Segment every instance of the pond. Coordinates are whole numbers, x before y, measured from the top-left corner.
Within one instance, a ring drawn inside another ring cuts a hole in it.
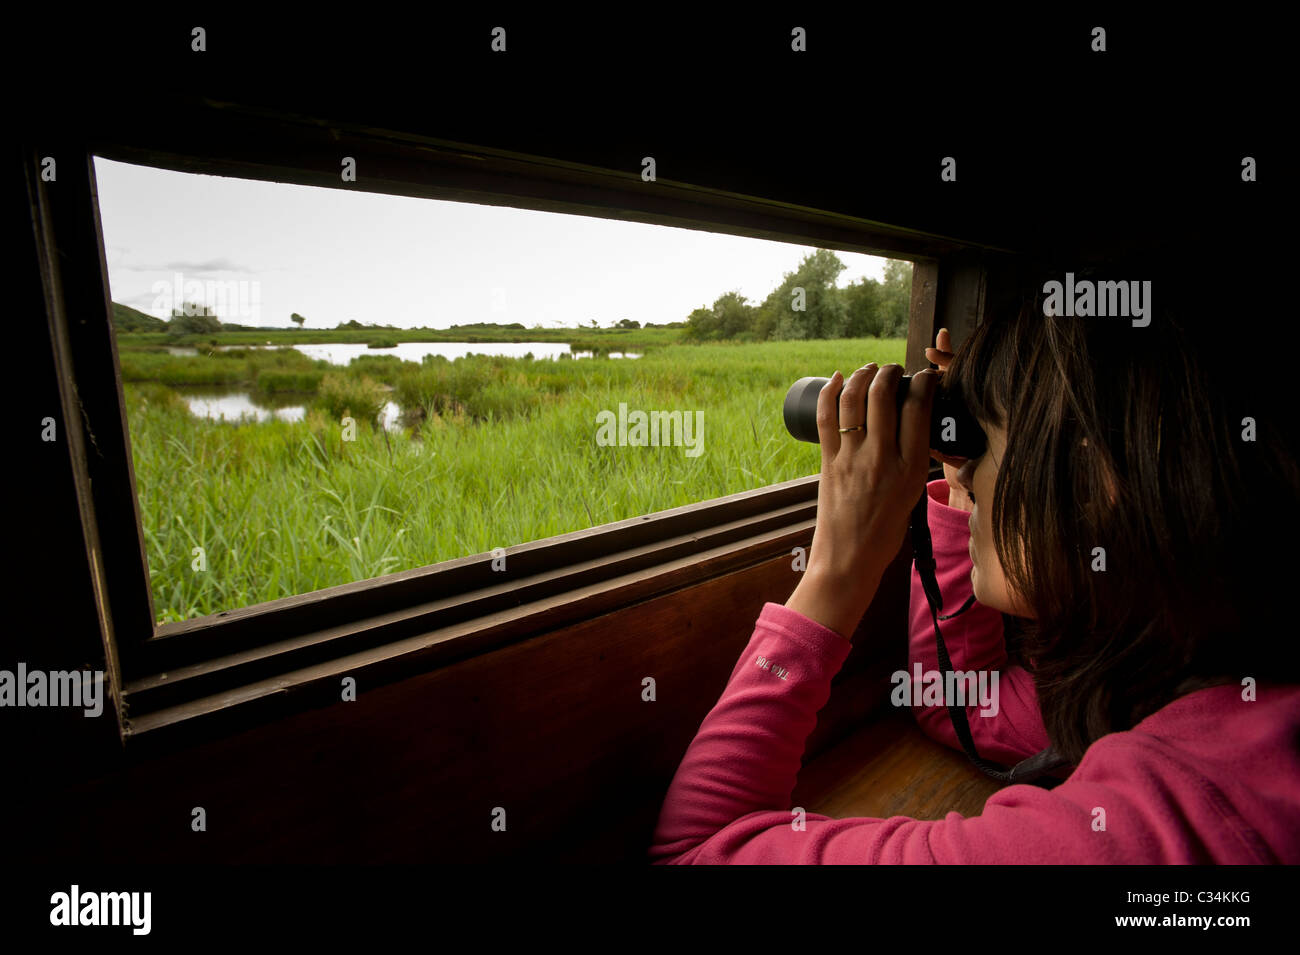
[[[173,386],[174,390],[185,400],[192,414],[216,420],[237,421],[244,419],[263,421],[275,419],[293,422],[302,420],[307,409],[303,396],[253,393],[246,390],[217,388],[209,386]],[[380,419],[385,429],[391,431],[401,429],[399,404],[389,401],[381,412]]]
[[[535,359],[558,359],[562,354],[577,358],[593,358],[591,351],[572,351],[566,342],[500,342],[480,343],[458,342],[401,342],[390,348],[370,348],[364,343],[309,343],[285,346],[277,345],[217,346],[218,350],[229,350],[235,348],[252,348],[263,349],[281,347],[294,348],[313,359],[322,359],[337,365],[346,365],[360,355],[392,355],[404,361],[421,362],[426,355],[441,355],[451,361],[469,354],[496,355],[519,358],[531,353]],[[190,346],[167,346],[167,353],[183,357],[198,356],[198,349]],[[607,358],[640,358],[641,354],[626,352],[609,352]]]
[[[426,355],[441,355],[451,360],[473,353],[521,358],[530,353],[537,359],[556,359],[562,354],[577,358],[594,357],[590,351],[571,351],[567,343],[509,342],[483,343],[455,342],[403,342],[392,348],[372,349],[363,343],[306,343],[299,345],[235,345],[217,346],[218,350],[291,347],[311,358],[342,366],[361,355],[392,355],[404,361],[421,362]],[[186,402],[194,415],[216,420],[237,421],[243,419],[262,421],[272,420],[299,421],[305,416],[309,396],[280,393],[263,394],[239,387],[203,386],[173,386]],[[402,409],[394,402],[389,401],[381,413],[381,422],[387,430],[400,430]],[[199,348],[187,346],[166,346],[168,354],[184,357],[196,357]],[[637,353],[610,352],[605,355],[612,358],[641,358]]]

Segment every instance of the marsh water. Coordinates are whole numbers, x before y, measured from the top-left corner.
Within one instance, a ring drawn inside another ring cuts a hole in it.
[[[291,347],[314,359],[322,359],[338,365],[346,365],[360,355],[390,355],[405,361],[421,362],[426,355],[439,355],[451,360],[471,354],[494,355],[522,358],[530,354],[536,359],[558,359],[562,354],[577,358],[592,358],[592,351],[571,351],[569,344],[558,342],[502,342],[480,343],[456,342],[401,342],[391,348],[370,348],[366,343],[325,343],[284,346],[278,345],[237,345],[217,346],[217,350]],[[198,348],[185,346],[167,346],[167,353],[178,356],[198,356]],[[638,353],[607,352],[609,358],[640,358]]]
[[[578,359],[592,357],[592,352],[572,351],[566,343],[510,342],[476,343],[446,342],[402,342],[391,348],[369,348],[365,343],[336,343],[289,345],[311,358],[342,366],[362,355],[391,355],[405,361],[421,362],[426,355],[440,355],[451,360],[471,354],[494,355],[522,358],[530,354],[537,360],[556,360],[562,354]],[[172,386],[185,400],[195,416],[232,421],[243,419],[299,421],[307,410],[302,396],[282,393],[261,394],[239,387],[204,386]],[[397,403],[389,401],[381,413],[381,422],[387,430],[400,429],[402,410]],[[197,347],[168,346],[167,353],[178,356],[198,356]],[[608,358],[640,358],[638,353],[608,352]],[[218,350],[241,348],[274,348],[283,346],[271,345],[240,346],[217,346]]]

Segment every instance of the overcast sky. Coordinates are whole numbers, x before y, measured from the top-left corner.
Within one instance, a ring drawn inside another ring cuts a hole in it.
[[[544,326],[609,325],[622,318],[659,324],[685,320],[693,308],[710,306],[719,295],[734,288],[757,304],[814,248],[772,241],[583,216],[174,172],[95,158],[99,200],[112,299],[165,319],[172,303],[161,301],[160,281],[170,291],[178,282],[248,283],[229,286],[233,298],[218,313],[225,322],[285,327],[294,311],[306,317],[306,328],[332,328],[342,321],[436,328],[482,321]],[[838,280],[841,287],[866,275],[880,280],[885,258],[836,251],[847,267]],[[204,304],[217,305],[215,284]]]

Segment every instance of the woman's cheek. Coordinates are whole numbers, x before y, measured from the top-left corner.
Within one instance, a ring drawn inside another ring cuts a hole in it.
[[[984,576],[981,572],[977,556],[973,552],[970,576],[972,587],[972,593],[977,601],[986,606],[991,606],[993,597],[986,591]]]
[[[979,603],[997,609],[1002,609],[1008,600],[999,573],[1000,569],[992,547],[984,542],[982,528],[975,520],[975,515],[973,511],[970,523],[971,533],[969,547],[972,564],[971,572],[972,592]]]
[[[981,591],[981,576],[978,571],[978,549],[976,541],[976,532],[972,515],[969,523],[970,531],[968,543],[968,551],[971,561],[970,579],[972,584],[972,592],[976,600],[985,604],[985,596]]]

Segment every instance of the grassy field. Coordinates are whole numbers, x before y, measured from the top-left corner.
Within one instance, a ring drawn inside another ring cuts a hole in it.
[[[152,346],[213,344],[224,345],[288,345],[314,343],[369,343],[373,341],[440,342],[570,342],[574,350],[642,351],[677,343],[683,334],[683,328],[619,329],[610,328],[564,329],[519,329],[489,325],[443,329],[260,329],[252,331],[227,330],[212,334],[174,337],[165,332],[122,332],[117,335],[118,347],[129,349]]]
[[[159,622],[181,620],[540,539],[817,473],[818,447],[789,438],[779,414],[785,391],[797,377],[849,371],[870,360],[903,363],[905,341],[876,339],[691,346],[665,345],[638,359],[527,360],[480,356],[415,364],[379,354],[362,356],[344,370],[292,352],[229,352],[184,359],[132,348],[119,341],[133,453],[155,610]],[[226,423],[194,417],[169,385],[207,383],[301,392],[310,409],[300,422]],[[596,415],[604,409],[617,413],[621,401],[629,410],[703,412],[703,452],[690,458],[683,447],[609,447],[596,444]],[[407,429],[390,433],[371,425],[376,404],[391,399],[413,411]],[[343,415],[356,417],[355,440],[344,440]],[[202,548],[207,569],[194,570],[195,548]]]

